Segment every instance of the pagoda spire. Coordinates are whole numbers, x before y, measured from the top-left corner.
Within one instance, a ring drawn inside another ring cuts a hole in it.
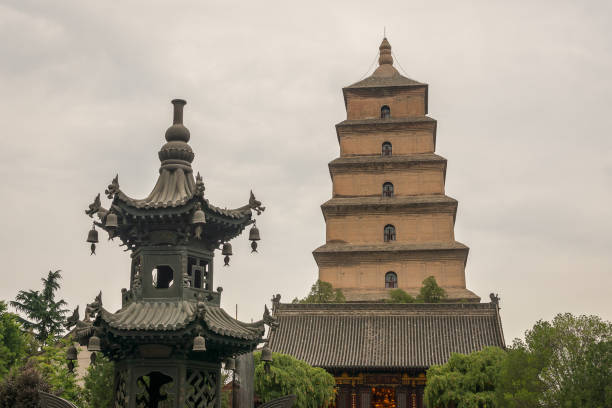
[[[188,173],[192,173],[191,164],[195,156],[191,148],[187,143],[190,139],[190,132],[183,124],[183,109],[187,102],[182,99],[173,99],[172,103],[174,107],[173,118],[173,124],[165,131],[165,138],[167,142],[162,148],[159,153],[159,158],[161,162],[160,172],[165,169],[170,170],[181,169]]]
[[[379,57],[379,65],[393,65],[393,59],[391,50],[391,46],[386,37],[384,37],[380,46],[379,47],[380,54]]]

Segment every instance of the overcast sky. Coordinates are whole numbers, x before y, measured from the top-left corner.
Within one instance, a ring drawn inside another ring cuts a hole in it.
[[[541,319],[551,319],[556,313],[595,314],[612,320],[612,7],[610,1],[480,1],[386,1],[382,2],[294,1],[162,1],[122,2],[1,0],[0,5],[0,120],[2,124],[0,158],[0,250],[3,272],[0,299],[13,299],[19,289],[40,288],[40,279],[51,269],[63,270],[61,295],[72,307],[90,302],[101,288],[106,309],[120,308],[120,288],[129,286],[129,256],[114,242],[100,242],[97,256],[90,256],[85,238],[91,225],[83,210],[118,172],[122,190],[133,197],[146,197],[156,181],[164,132],[171,123],[171,98],[186,98],[185,121],[196,157],[192,167],[203,174],[207,197],[218,206],[237,207],[247,203],[250,188],[268,208],[258,221],[262,237],[259,254],[249,254],[248,233],[236,240],[230,268],[223,268],[220,255],[216,260],[215,286],[224,286],[223,305],[232,314],[237,303],[241,320],[259,319],[272,294],[281,292],[284,302],[305,294],[318,275],[311,251],[325,242],[324,222],[319,206],[332,196],[327,163],[339,155],[334,125],[346,118],[341,88],[363,78],[377,53],[385,25],[395,56],[410,78],[429,84],[429,113],[438,120],[437,153],[448,159],[446,193],[459,201],[455,233],[457,240],[471,247],[466,270],[468,287],[487,301],[491,291],[500,293],[505,339],[509,342]]]

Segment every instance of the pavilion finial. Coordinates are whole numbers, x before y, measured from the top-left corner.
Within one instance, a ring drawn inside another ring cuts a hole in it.
[[[387,64],[389,65],[393,65],[393,59],[391,51],[391,46],[386,37],[384,37],[381,44],[379,48],[380,52],[379,61],[379,65],[383,65]]]
[[[183,124],[183,109],[186,104],[186,101],[182,99],[174,99],[170,102],[174,105],[174,113],[173,124]]]
[[[183,125],[183,109],[186,104],[186,101],[182,99],[174,99],[170,102],[174,105],[173,118],[173,125],[167,129],[165,137],[168,142],[175,141],[179,141],[188,142],[190,138],[190,133],[188,129]]]

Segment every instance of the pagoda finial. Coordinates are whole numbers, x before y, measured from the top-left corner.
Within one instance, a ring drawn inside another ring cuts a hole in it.
[[[190,133],[188,129],[183,125],[183,109],[186,104],[186,101],[182,99],[174,99],[170,102],[174,105],[173,120],[173,125],[166,130],[165,137],[168,142],[175,141],[179,141],[188,142],[190,138]]]
[[[190,138],[190,132],[183,124],[183,109],[187,102],[182,99],[174,99],[170,102],[174,105],[173,114],[173,125],[168,128],[165,134],[167,142],[162,148],[159,153],[159,157],[162,162],[162,168],[173,169],[180,167],[187,171],[191,172],[190,165],[194,158],[194,153],[187,143]]]
[[[379,48],[380,52],[379,61],[379,65],[383,65],[387,64],[389,65],[393,65],[393,59],[391,51],[391,46],[386,37],[384,37],[381,44]]]

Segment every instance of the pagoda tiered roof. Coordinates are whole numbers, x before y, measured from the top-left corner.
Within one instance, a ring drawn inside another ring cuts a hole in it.
[[[111,313],[103,309],[101,311],[101,319],[112,329],[120,331],[145,331],[149,330],[162,331],[174,331],[183,329],[192,323],[203,323],[212,332],[219,335],[248,340],[259,340],[264,332],[264,324],[263,320],[252,323],[245,323],[233,318],[221,308],[207,303],[184,300],[179,301],[174,300],[151,300],[134,301],[115,313]]]

